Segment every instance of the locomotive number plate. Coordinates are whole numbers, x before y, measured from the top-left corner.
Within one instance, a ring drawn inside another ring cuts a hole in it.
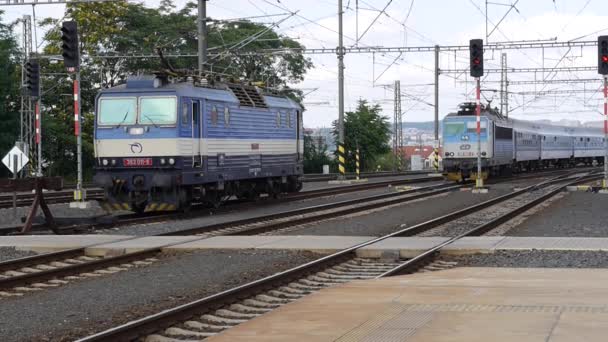
[[[149,167],[153,165],[152,158],[126,158],[124,159],[123,160],[123,165],[126,167]]]

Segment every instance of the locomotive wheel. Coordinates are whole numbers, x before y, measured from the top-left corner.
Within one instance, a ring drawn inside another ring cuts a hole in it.
[[[142,202],[144,203],[133,203],[131,207],[133,211],[137,213],[138,214],[143,214],[145,211],[147,204],[147,202]]]

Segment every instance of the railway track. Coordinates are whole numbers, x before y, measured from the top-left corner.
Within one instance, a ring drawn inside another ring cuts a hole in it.
[[[0,263],[0,296],[22,295],[24,292],[35,291],[48,287],[56,287],[81,277],[91,277],[124,270],[140,261],[146,264],[155,260],[169,244],[137,252],[103,258],[90,258],[86,256],[86,249],[91,246],[7,261]],[[447,192],[462,186],[458,185],[449,185],[441,184],[418,189],[413,189],[398,193],[391,193],[332,203],[318,206],[314,206],[246,219],[156,235],[154,236],[191,235],[193,241],[221,235],[258,234],[290,226],[343,216],[360,210],[374,208],[406,202]],[[115,242],[126,240],[134,238],[126,238]]]
[[[77,188],[75,183],[70,183],[65,186],[67,190],[45,193],[45,199],[50,203],[66,203],[73,200],[73,189]],[[382,172],[362,173],[360,177],[369,178],[408,176],[412,176],[428,174],[430,171],[393,172]],[[83,183],[84,188],[87,189],[87,198],[93,200],[98,200],[103,199],[103,190],[95,187],[94,183]],[[304,182],[317,182],[337,179],[337,174],[310,174],[304,176]],[[28,206],[32,204],[33,198],[33,194],[25,193],[21,193],[17,195],[17,206]],[[12,194],[0,194],[0,209],[5,208],[9,208],[13,206],[13,198]],[[346,179],[353,179],[357,176],[353,174],[348,174]]]
[[[64,203],[69,202],[73,200],[73,195],[72,191],[58,191],[56,192],[48,192],[44,194],[45,201],[50,204],[59,203]],[[33,194],[25,193],[17,194],[17,199],[16,203],[18,207],[29,206],[33,203]],[[12,195],[0,195],[0,209],[5,208],[11,208],[13,205],[13,199]],[[91,189],[87,191],[87,198],[94,200],[99,200],[103,198],[103,190],[97,189]]]
[[[48,287],[55,287],[83,277],[92,277],[125,270],[134,265],[146,265],[155,260],[169,244],[137,252],[104,258],[91,258],[86,255],[86,248],[91,246],[8,261],[0,263],[0,295],[4,296],[21,295],[25,292],[38,290]],[[193,241],[221,235],[252,235],[276,232],[305,224],[344,216],[350,214],[399,204],[430,197],[458,189],[465,185],[454,185],[449,183],[402,191],[313,206],[266,215],[161,234],[155,236],[191,236]],[[527,188],[479,204],[459,211],[454,215],[461,215],[480,210],[528,191]],[[432,223],[452,221],[454,213],[432,221]],[[556,176],[551,182],[557,181],[567,175]],[[416,225],[407,231],[418,233]],[[425,223],[423,231],[430,229],[430,223]]]
[[[377,278],[420,271],[431,271],[453,267],[453,263],[434,260],[442,248],[466,236],[482,235],[560,192],[567,186],[598,179],[602,176],[590,174],[576,177],[559,176],[547,181],[521,189],[414,226],[350,247],[338,252],[259,280],[255,281],[146,317],[128,323],[81,339],[78,341],[120,341],[143,340],[147,342],[174,342],[186,340],[201,340],[214,335],[323,288],[358,279]],[[355,253],[358,249],[392,237],[417,235],[491,207],[498,205],[522,195],[538,191],[543,192],[538,196],[519,202],[518,206],[493,217],[488,217],[462,232],[458,231],[451,237],[411,259],[385,261],[359,259]]]

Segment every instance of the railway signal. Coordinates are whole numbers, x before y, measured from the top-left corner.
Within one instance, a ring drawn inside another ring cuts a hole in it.
[[[470,75],[473,77],[479,77],[483,76],[484,72],[483,67],[483,39],[472,39],[469,46],[470,58]]]
[[[74,72],[80,65],[79,46],[77,23],[74,21],[66,21],[68,22],[63,22],[61,30],[62,34],[62,55],[64,59],[64,64],[68,71]]]
[[[602,188],[599,192],[603,193],[608,192],[608,36],[598,36],[598,73],[603,75],[603,79],[604,115],[604,150],[605,148],[604,157],[604,176],[602,184]]]
[[[26,86],[28,91],[28,95],[32,97],[39,97],[40,93],[40,68],[38,60],[34,59],[29,59],[26,64]]]
[[[598,39],[598,73],[604,75],[608,75],[608,36],[599,36]]]

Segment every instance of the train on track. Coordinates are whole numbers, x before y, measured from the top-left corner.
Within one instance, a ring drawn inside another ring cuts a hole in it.
[[[302,188],[303,152],[302,107],[286,96],[264,90],[250,84],[198,81],[190,78],[174,82],[161,75],[129,78],[125,84],[100,91],[96,98],[94,134],[95,159],[96,159],[94,182],[105,190],[106,208],[144,212],[164,210],[187,209],[194,201],[216,205],[229,197],[252,199],[263,193],[271,195],[298,191]]]
[[[481,177],[486,178],[490,176],[503,175],[549,167],[570,167],[579,164],[602,164],[604,160],[604,135],[601,128],[560,126],[541,122],[518,120],[504,117],[497,110],[482,105],[480,127],[481,156],[482,172]],[[449,180],[460,181],[477,178],[477,145],[478,141],[475,111],[476,107],[475,103],[462,103],[457,112],[448,114],[443,121],[443,166],[444,172]]]

